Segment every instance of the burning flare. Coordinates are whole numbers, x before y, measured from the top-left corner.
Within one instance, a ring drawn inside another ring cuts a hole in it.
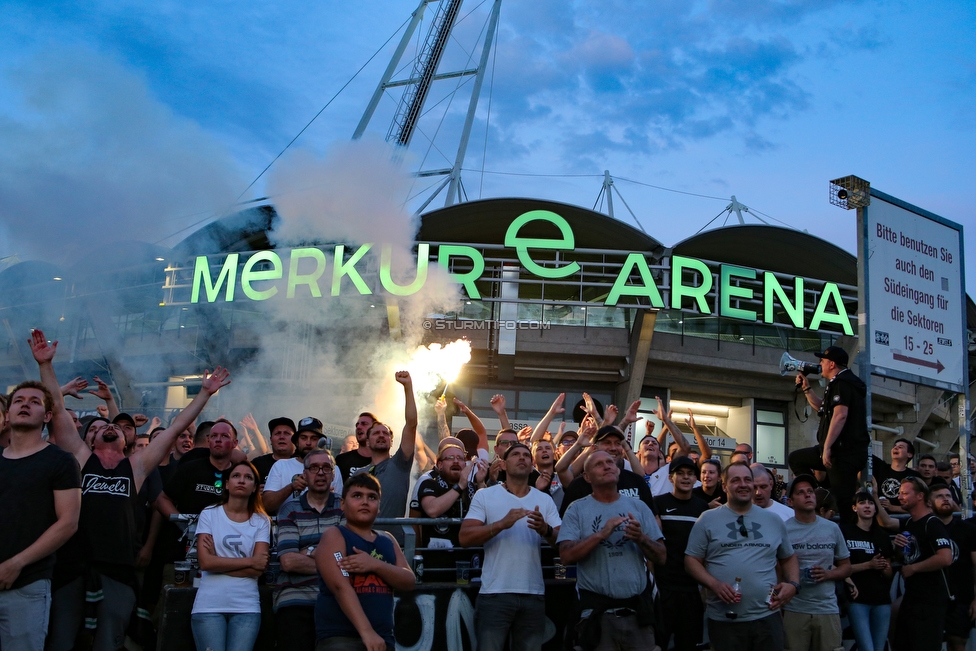
[[[471,345],[469,341],[460,339],[443,346],[438,343],[433,343],[426,347],[422,346],[418,348],[412,356],[407,366],[412,376],[415,389],[418,393],[428,393],[433,391],[442,383],[450,384],[456,380],[465,364],[471,359]]]

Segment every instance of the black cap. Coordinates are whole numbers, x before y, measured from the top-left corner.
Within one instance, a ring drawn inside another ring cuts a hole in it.
[[[672,459],[669,466],[669,474],[675,473],[678,469],[686,467],[697,471],[698,467],[692,459],[686,456],[679,456]]]
[[[298,424],[298,428],[293,437],[293,442],[297,443],[297,438],[298,434],[308,431],[318,434],[320,436],[324,436],[323,425],[321,421],[313,417],[305,417],[300,420]]]
[[[296,426],[293,420],[287,417],[278,417],[273,419],[268,422],[269,434],[273,432],[275,428],[281,425],[284,425],[289,427],[293,433],[296,432]]]
[[[136,424],[132,416],[128,413],[122,412],[117,415],[112,421],[113,424],[118,424],[122,422],[126,422],[131,423],[135,428]]]
[[[617,436],[622,442],[625,438],[624,435],[616,426],[608,425],[599,429],[593,439],[593,443],[601,441],[611,436]]]
[[[827,359],[836,363],[847,368],[849,361],[849,357],[847,352],[843,349],[837,346],[829,346],[821,353],[814,354],[817,357],[823,359]]]
[[[790,481],[787,491],[787,496],[791,498],[797,485],[801,483],[808,483],[815,491],[819,486],[819,485],[815,477],[809,474],[798,474]]]

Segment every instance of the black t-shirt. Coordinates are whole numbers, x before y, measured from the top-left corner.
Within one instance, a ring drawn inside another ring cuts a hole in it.
[[[21,552],[32,544],[52,525],[57,521],[53,492],[80,488],[81,480],[78,464],[72,455],[53,445],[49,445],[33,454],[19,459],[4,458],[0,447],[0,527],[0,562],[4,562]],[[53,578],[54,553],[24,567],[11,589],[18,589],[38,580]]]
[[[165,486],[164,491],[173,502],[179,512],[185,514],[198,514],[205,508],[216,503],[220,499],[223,488],[229,478],[229,469],[222,471],[212,465],[209,458],[193,461],[187,463],[184,456],[177,471]]]
[[[210,451],[208,447],[196,447],[183,454],[179,461],[184,464],[193,461],[209,458],[210,455]]]
[[[953,551],[957,557],[953,564],[946,570],[949,581],[949,586],[952,594],[958,603],[971,604],[974,598],[973,568],[972,553],[976,551],[976,524],[971,520],[964,521],[954,516],[952,521],[946,526],[950,539],[956,547]]]
[[[454,492],[453,488],[443,479],[439,477],[434,477],[421,483],[418,493],[419,508],[424,517],[438,517],[463,518],[469,509],[472,492],[469,487],[463,491],[448,510],[438,516],[429,515],[423,508],[423,498],[428,497],[439,497],[448,492]],[[421,530],[421,538],[422,546],[428,546],[430,538],[436,538],[449,539],[455,546],[459,546],[459,535],[460,525],[422,525]]]
[[[86,559],[97,565],[116,565],[134,568],[136,539],[135,515],[137,495],[130,459],[124,458],[115,468],[105,468],[96,454],[92,453],[82,469],[82,504],[79,522],[79,531],[84,536]]]
[[[153,504],[163,490],[162,478],[158,468],[155,468],[145,479],[136,499],[135,511],[136,551],[140,550],[148,535],[149,524],[154,510]]]
[[[909,564],[921,562],[933,556],[940,549],[954,549],[946,527],[939,518],[930,513],[917,520],[909,520],[902,524],[902,531],[911,534],[913,538],[908,546],[903,549],[904,563]],[[905,579],[906,591],[935,600],[948,599],[946,571],[941,569],[935,571],[919,572]]]
[[[651,509],[652,513],[656,513],[653,497],[643,477],[625,469],[620,469],[620,475],[618,481],[618,493],[624,495],[639,499]],[[559,512],[562,518],[568,507],[572,502],[592,494],[592,486],[581,476],[573,480],[565,489],[563,500]]]
[[[715,491],[712,495],[708,495],[704,490],[703,486],[695,487],[692,491],[692,495],[703,500],[708,504],[716,499],[719,499],[721,505],[727,503],[727,496],[720,484],[716,484]]]
[[[355,449],[338,455],[335,459],[336,465],[341,474],[343,482],[347,482],[349,478],[355,471],[372,465],[371,456],[364,456],[360,454],[359,449]]]
[[[661,521],[661,527],[667,552],[665,564],[662,566],[656,565],[655,575],[659,581],[661,588],[682,592],[694,592],[698,590],[698,582],[685,571],[684,564],[685,552],[691,531],[701,514],[708,510],[708,503],[704,500],[693,496],[687,500],[681,500],[672,493],[666,493],[654,497],[655,506]]]
[[[867,430],[866,411],[866,385],[849,369],[844,369],[828,382],[820,412],[821,418],[818,431],[818,443],[822,448],[827,436],[834,408],[838,406],[846,406],[848,410],[846,421],[838,437],[832,446],[831,451],[837,458],[866,459],[870,438]]]
[[[259,483],[264,484],[272,467],[277,460],[272,453],[270,453],[254,458],[251,462],[257,470],[259,474]]]
[[[873,523],[870,530],[865,531],[853,523],[843,523],[841,529],[850,553],[850,561],[852,565],[868,562],[879,554],[890,561],[893,555],[893,548],[888,532]],[[871,569],[850,574],[851,578],[858,590],[858,596],[854,603],[870,605],[883,605],[891,603],[890,594],[891,579],[886,577],[881,570]]]
[[[899,471],[893,470],[891,466],[878,457],[872,455],[872,474],[877,480],[879,495],[888,499],[892,505],[900,505],[898,495],[902,479],[909,477],[922,477],[919,473],[910,468]]]

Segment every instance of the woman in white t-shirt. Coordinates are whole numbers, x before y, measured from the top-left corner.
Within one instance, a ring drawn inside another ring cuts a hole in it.
[[[201,511],[196,531],[198,554],[202,577],[191,612],[191,626],[198,651],[251,651],[260,629],[261,611],[257,579],[263,574],[269,558],[270,521],[263,508],[258,487],[258,472],[248,461],[240,461],[233,465],[220,502]]]

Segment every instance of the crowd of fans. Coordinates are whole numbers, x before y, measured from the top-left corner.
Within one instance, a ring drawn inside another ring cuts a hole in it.
[[[134,640],[143,649],[154,649],[154,618],[164,584],[197,585],[189,621],[197,651],[251,651],[262,627],[260,580],[271,585],[277,648],[315,651],[394,648],[394,594],[416,588],[414,559],[405,559],[403,526],[376,523],[377,518],[439,518],[415,527],[419,549],[484,548],[474,627],[480,651],[539,649],[546,640],[546,586],[540,549],[554,547],[562,565],[576,565],[576,603],[559,604],[569,613],[563,648],[604,649],[829,650],[840,648],[844,616],[861,650],[937,648],[964,649],[976,618],[976,524],[960,519],[959,454],[939,461],[901,438],[891,447],[891,464],[874,457],[872,490],[859,490],[847,504],[831,495],[829,472],[797,473],[787,485],[773,470],[753,462],[751,446],[740,444],[723,467],[689,413],[686,425],[695,438],[695,450],[658,399],[659,433],[650,420],[635,450],[624,431],[638,426],[639,400],[621,414],[611,404],[603,413],[586,393],[577,429],[549,426],[566,411],[561,393],[535,428],[512,429],[502,395],[490,402],[502,425],[492,445],[482,420],[459,399],[452,403],[471,425],[453,433],[447,423],[448,400],[437,400],[438,444],[432,451],[418,433],[418,413],[410,373],[395,373],[405,397],[402,432],[395,432],[372,413],[361,412],[339,455],[323,448],[323,423],[316,417],[272,419],[264,435],[253,418],[196,422],[210,398],[232,381],[226,368],[204,373],[200,393],[167,424],[120,412],[107,386],[97,377],[91,393],[105,400],[104,415],[79,421],[63,400],[88,388],[81,377],[60,386],[53,367],[57,345],[35,329],[29,339],[41,380],[21,382],[0,403],[0,651],[119,650]]]

